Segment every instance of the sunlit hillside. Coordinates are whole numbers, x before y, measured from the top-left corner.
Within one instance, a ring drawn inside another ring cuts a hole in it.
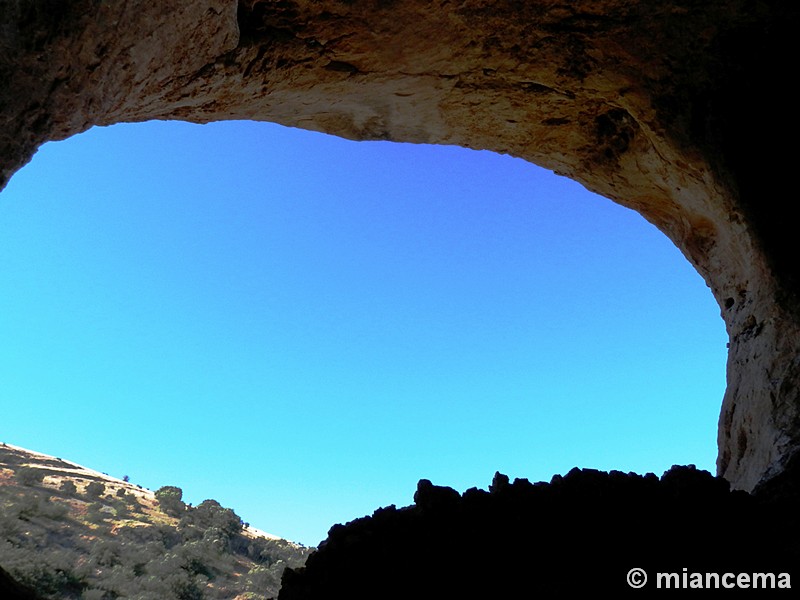
[[[46,598],[94,600],[125,598],[132,600],[261,600],[277,596],[284,567],[302,565],[311,549],[261,532],[244,523],[234,511],[208,499],[195,507],[183,503],[181,488],[166,485],[155,492],[130,483],[58,458],[3,444],[0,449],[0,566]]]

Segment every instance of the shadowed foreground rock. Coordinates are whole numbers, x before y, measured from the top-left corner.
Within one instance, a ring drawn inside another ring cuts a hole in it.
[[[658,572],[683,574],[685,567],[688,581],[694,572],[775,573],[775,588],[780,582],[800,585],[798,523],[788,489],[783,495],[751,495],[741,491],[730,491],[727,481],[691,467],[674,467],[661,477],[574,469],[563,477],[555,476],[549,484],[517,479],[511,484],[506,476],[497,474],[488,492],[472,488],[461,495],[451,489],[420,481],[413,506],[399,509],[388,507],[345,525],[334,526],[318,551],[311,555],[304,570],[285,572],[279,600],[335,598],[446,598],[560,597],[565,591],[647,593],[629,588],[625,577],[633,567],[643,568],[650,576],[646,589],[655,589]]]
[[[5,600],[38,600],[38,597],[32,592],[15,581],[7,572],[0,568],[0,599]]]

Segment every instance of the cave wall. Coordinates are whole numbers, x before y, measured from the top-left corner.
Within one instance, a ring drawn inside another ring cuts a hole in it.
[[[798,9],[784,2],[733,0],[698,3],[691,0],[577,0],[573,2],[489,0],[177,0],[161,3],[132,0],[0,0],[0,187],[47,141],[65,138],[97,125],[167,118],[203,123],[227,118],[269,121],[361,140],[385,140],[458,145],[512,154],[577,180],[591,190],[634,209],[664,232],[702,275],[717,300],[730,337],[727,387],[720,414],[718,471],[736,487],[748,490],[780,473],[800,445],[799,395],[800,285],[793,253],[793,225],[782,209],[791,198],[792,155],[779,149],[796,134],[788,68],[794,56]]]

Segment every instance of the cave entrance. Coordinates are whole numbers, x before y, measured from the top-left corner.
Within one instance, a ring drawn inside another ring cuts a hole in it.
[[[701,279],[669,241],[637,214],[518,158],[451,147],[351,141],[265,123],[222,122],[200,127],[175,121],[103,127],[45,147],[6,187],[0,212],[0,313],[6,430],[16,432],[12,443],[69,458],[112,473],[129,473],[149,487],[180,484],[190,501],[214,496],[255,525],[308,544],[317,544],[331,523],[360,516],[389,503],[405,504],[421,476],[458,489],[486,485],[495,469],[536,480],[575,466],[659,473],[674,463],[694,463],[713,472],[716,447],[713,436],[724,386],[725,334],[719,312]]]

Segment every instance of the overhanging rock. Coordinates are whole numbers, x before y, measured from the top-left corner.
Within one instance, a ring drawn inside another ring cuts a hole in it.
[[[590,189],[634,209],[664,232],[703,276],[717,300],[730,337],[728,384],[720,415],[718,471],[737,487],[748,490],[780,473],[800,444],[798,390],[800,327],[794,226],[782,208],[792,196],[793,156],[782,148],[796,140],[797,122],[787,88],[796,52],[798,10],[793,3],[728,0],[713,2],[642,0],[511,1],[381,0],[362,1],[176,0],[169,2],[86,0],[0,0],[0,187],[45,143],[100,125],[156,119],[181,119],[198,123],[232,118],[270,121],[361,140],[376,139],[458,145],[510,153],[577,180]]]

